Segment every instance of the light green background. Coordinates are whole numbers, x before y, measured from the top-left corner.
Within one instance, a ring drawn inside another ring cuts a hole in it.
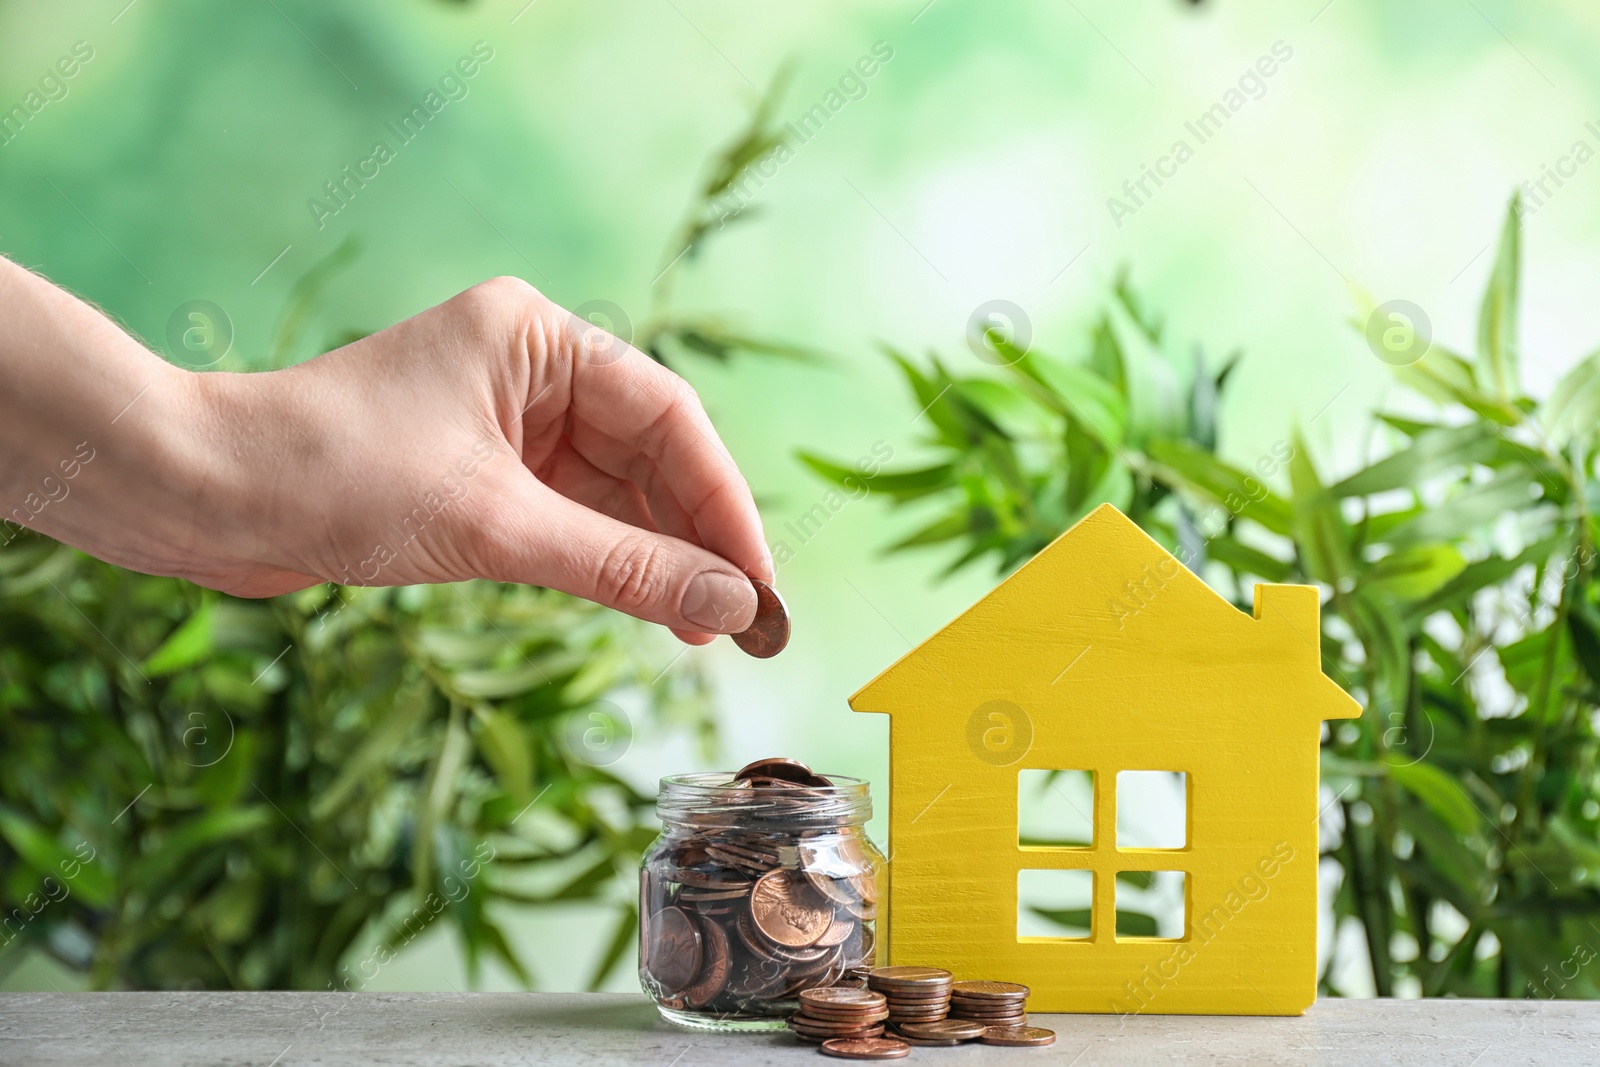
[[[1583,141],[1600,150],[1600,14],[1587,2],[1208,1],[1197,10],[1175,0],[824,2],[785,6],[700,0],[574,3],[569,0],[431,0],[41,3],[0,1],[0,109],[10,109],[78,39],[96,55],[0,154],[0,250],[79,292],[159,348],[174,307],[200,297],[223,306],[238,330],[228,367],[260,365],[293,281],[350,236],[363,251],[333,285],[298,356],[345,328],[378,329],[496,273],[522,274],[567,306],[607,298],[642,320],[670,233],[702,175],[703,160],[744,122],[751,101],[786,59],[798,64],[782,113],[798,117],[880,40],[895,57],[756,194],[757,216],[718,235],[705,258],[679,265],[678,304],[829,352],[826,368],[757,361],[683,365],[757,492],[774,541],[825,491],[792,458],[800,446],[850,460],[884,441],[902,463],[918,457],[919,425],[877,342],[944,353],[958,368],[981,370],[961,341],[971,311],[999,297],[1026,309],[1037,348],[1075,355],[1108,281],[1125,266],[1181,345],[1246,353],[1224,406],[1224,452],[1249,462],[1301,420],[1325,464],[1366,448],[1366,413],[1389,392],[1387,371],[1349,326],[1354,287],[1421,305],[1444,343],[1469,350],[1492,241],[1510,191]],[[724,765],[776,751],[884,782],[886,721],[850,715],[846,695],[988,588],[995,576],[977,570],[935,587],[936,557],[879,558],[876,551],[919,518],[855,501],[830,520],[781,573],[797,629],[783,657],[755,663],[722,642],[702,652],[717,676]],[[1587,162],[1525,224],[1524,364],[1536,395],[1599,337],[1600,164]],[[453,102],[321,231],[306,204],[481,39],[495,50],[463,100]],[[1105,203],[1176,139],[1280,40],[1293,54],[1140,211],[1115,226]],[[512,921],[544,988],[577,986],[605,933],[593,908]],[[466,988],[465,970],[448,935],[434,933],[381,973],[371,988]],[[618,767],[639,782],[701,762],[685,741],[645,737]],[[73,981],[41,964],[12,975],[12,987]],[[509,975],[489,967],[483,988],[514,988]]]

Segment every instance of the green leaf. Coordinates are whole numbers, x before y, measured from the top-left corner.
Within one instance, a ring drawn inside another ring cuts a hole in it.
[[[1563,376],[1539,409],[1539,420],[1552,449],[1561,450],[1577,436],[1592,434],[1600,421],[1600,349],[1587,356]]]
[[[1572,606],[1567,616],[1567,620],[1571,644],[1575,657],[1592,683],[1600,685],[1600,612],[1591,604],[1581,602]]]
[[[1206,542],[1205,556],[1226,566],[1237,575],[1254,575],[1268,582],[1286,582],[1295,574],[1292,565],[1242,543],[1230,536],[1223,535]]]
[[[1426,508],[1391,531],[1384,540],[1396,545],[1424,542],[1451,541],[1465,537],[1497,521],[1501,515],[1526,510],[1535,499],[1538,483],[1530,477],[1527,470],[1514,468],[1500,471],[1487,481],[1471,484],[1436,506]]]
[[[1465,569],[1467,561],[1452,543],[1407,546],[1382,558],[1368,568],[1363,579],[1368,591],[1397,602],[1414,601],[1429,596]]]
[[[188,668],[210,656],[214,647],[215,598],[206,595],[199,606],[145,661],[143,667],[145,673],[156,676],[168,675]]]
[[[1392,758],[1387,766],[1389,778],[1413,795],[1457,834],[1466,835],[1484,827],[1483,815],[1458,783],[1440,769],[1428,762],[1405,762]]]
[[[1502,402],[1519,398],[1521,392],[1517,333],[1518,319],[1520,259],[1520,194],[1514,194],[1508,207],[1493,268],[1480,307],[1478,331],[1478,359],[1483,381]]]
[[[1475,422],[1466,426],[1424,431],[1416,436],[1409,447],[1393,454],[1328,488],[1330,494],[1340,498],[1370,495],[1398,488],[1416,489],[1423,481],[1457,468],[1486,462],[1496,455],[1500,438],[1492,427]]]
[[[485,919],[480,926],[479,931],[485,945],[492,954],[498,957],[525,987],[532,987],[533,979],[526,967],[511,947],[502,930],[491,921]]]
[[[465,698],[498,699],[514,696],[547,684],[551,676],[535,661],[529,660],[512,666],[488,669],[458,671],[449,677],[456,695]]]
[[[1087,367],[1047,358],[1037,354],[1031,354],[1011,365],[1012,369],[1037,387],[1032,393],[1044,404],[1074,422],[1108,449],[1120,447],[1126,437],[1129,412],[1127,402],[1114,386]]]
[[[857,469],[843,466],[807,452],[799,452],[797,458],[821,477],[854,493],[862,491],[891,495],[906,500],[913,499],[953,487],[956,482],[955,466],[949,464],[938,464],[920,469],[901,471],[881,471],[869,477]]]
[[[515,718],[488,705],[475,704],[472,711],[480,726],[476,735],[477,747],[494,771],[500,782],[515,799],[524,803],[531,797],[533,785],[533,762],[528,738]]]
[[[1352,531],[1341,515],[1339,501],[1325,491],[1303,438],[1297,429],[1293,436],[1293,452],[1288,465],[1293,496],[1292,513],[1296,545],[1308,573],[1313,578],[1337,589],[1342,588],[1355,569]]]
[[[358,747],[343,761],[336,778],[311,801],[310,812],[313,819],[320,821],[341,810],[353,792],[368,775],[373,775],[392,758],[421,722],[426,719],[433,705],[433,699],[427,686],[412,685],[386,695],[388,709],[382,720],[365,735]]]
[[[1471,363],[1435,343],[1423,358],[1415,363],[1394,369],[1397,380],[1427,397],[1445,404],[1461,404],[1481,416],[1502,425],[1517,425],[1524,415],[1516,406],[1485,394],[1480,387]]]
[[[1123,290],[1116,290],[1107,306],[1106,321],[1120,355],[1126,382],[1125,392],[1128,410],[1126,440],[1134,446],[1141,446],[1155,438],[1187,438],[1186,391],[1179,382],[1176,367],[1159,345],[1159,341],[1143,323]]]
[[[1030,905],[1029,909],[1032,913],[1060,926],[1074,929],[1085,930],[1092,930],[1090,909],[1048,909]]]
[[[114,886],[100,858],[85,860],[81,849],[82,845],[69,849],[44,830],[10,808],[0,807],[0,833],[23,860],[38,873],[39,878],[51,877],[64,882],[87,903],[95,907],[105,907],[111,902]],[[90,845],[90,856],[98,856]]]
[[[1529,564],[1539,565],[1548,561],[1558,552],[1566,553],[1569,541],[1564,533],[1532,544],[1510,558],[1496,556],[1470,564],[1428,597],[1406,608],[1406,618],[1419,620],[1439,610],[1451,610],[1466,603],[1480,590],[1500,584],[1522,567]]]
[[[973,524],[969,513],[965,511],[958,511],[934,522],[885,548],[885,553],[893,553],[907,548],[940,543],[960,537],[973,529]]]
[[[198,858],[223,842],[250,836],[288,818],[269,805],[255,805],[211,811],[186,820],[170,831],[157,849],[139,859],[128,871],[128,884],[145,886],[160,885],[174,877]]]
[[[1118,908],[1115,914],[1116,924],[1116,937],[1143,937],[1150,938],[1157,937],[1159,933],[1158,921],[1152,916],[1139,912]]]
[[[1220,504],[1234,514],[1251,519],[1271,532],[1286,536],[1291,532],[1291,509],[1289,503],[1270,490],[1254,476],[1236,468],[1186,441],[1157,438],[1146,447],[1150,457],[1170,474],[1173,480]]]

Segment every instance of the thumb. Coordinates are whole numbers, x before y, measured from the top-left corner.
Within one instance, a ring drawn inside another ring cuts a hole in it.
[[[580,505],[549,488],[530,474],[515,490],[501,497],[495,515],[487,520],[494,579],[557,589],[671,628],[708,633],[737,633],[751,626],[756,612],[757,596],[747,576],[726,559],[689,542],[625,523]]]

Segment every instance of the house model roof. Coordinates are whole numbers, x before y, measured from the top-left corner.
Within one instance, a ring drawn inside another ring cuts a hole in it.
[[[962,614],[921,643],[849,699],[854,710],[917,714],[950,701],[967,706],[997,697],[1027,704],[1077,691],[1103,699],[1121,697],[1148,717],[1169,718],[1150,699],[1178,714],[1230,718],[1271,713],[1315,720],[1358,716],[1361,706],[1321,672],[1320,597],[1315,586],[1257,584],[1253,616],[1242,612],[1220,596],[1115,507],[1102,504]],[[1276,696],[1293,691],[1294,709],[1277,708]]]

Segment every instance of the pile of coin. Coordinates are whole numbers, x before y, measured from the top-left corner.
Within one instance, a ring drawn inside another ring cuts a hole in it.
[[[893,966],[874,969],[867,978],[868,987],[886,997],[889,1021],[894,1024],[930,1022],[944,1019],[949,1013],[954,974],[941,968],[910,966]]]
[[[1027,1023],[1026,1001],[1030,991],[1027,986],[1013,983],[993,981],[963,981],[954,984],[949,995],[950,1015],[956,1018],[974,1020],[994,1027],[1015,1027]]]
[[[758,760],[706,790],[690,812],[677,814],[660,852],[647,858],[641,880],[641,980],[663,1008],[733,1018],[785,1016],[802,990],[847,984],[859,987],[875,958],[874,924],[878,900],[873,853],[857,825],[860,816],[834,782],[792,759]]]
[[[952,972],[934,967],[893,966],[874,969],[866,978],[871,991],[816,991],[849,1001],[859,1014],[842,1022],[859,1028],[859,1032],[825,1037],[826,1024],[801,1020],[814,1012],[809,1006],[791,1020],[791,1028],[809,1040],[821,1039],[821,1051],[832,1056],[859,1059],[905,1058],[912,1046],[947,1047],[971,1041],[997,1046],[1036,1047],[1054,1043],[1054,1031],[1025,1025],[1028,987],[1020,984],[990,981],[955,981]],[[870,1032],[865,1019],[884,1020],[877,1033]],[[839,1012],[822,1016],[827,1024],[841,1025]],[[869,1010],[868,1004],[882,1004]]]
[[[837,986],[802,990],[798,995],[800,1010],[790,1017],[788,1024],[801,1040],[820,1043],[833,1038],[857,1039],[879,1037],[884,1033],[884,1024],[889,1015],[885,998],[880,994],[857,988]]]

